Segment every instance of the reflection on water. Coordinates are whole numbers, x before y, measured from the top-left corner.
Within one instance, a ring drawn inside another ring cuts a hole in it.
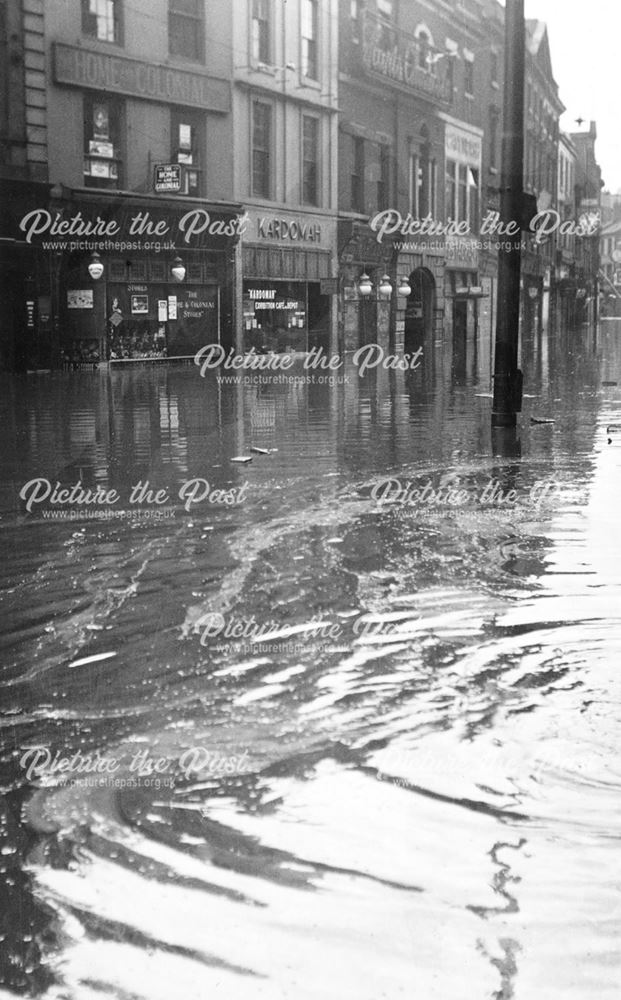
[[[234,998],[393,998],[407,993],[413,980],[421,997],[462,1000],[465,973],[469,998],[611,998],[618,995],[621,910],[616,855],[620,835],[618,742],[619,570],[614,548],[621,440],[618,387],[620,325],[608,321],[595,338],[584,330],[565,332],[555,344],[537,335],[523,345],[526,394],[519,441],[500,446],[490,432],[490,353],[481,342],[456,356],[445,343],[426,344],[422,367],[408,374],[378,369],[361,379],[348,363],[346,384],[221,385],[187,365],[15,379],[4,384],[2,509],[4,610],[0,825],[2,980],[12,992],[52,998],[202,998],[214,989]],[[44,502],[27,511],[19,490],[32,478],[117,492],[124,516],[59,519]],[[178,489],[190,479],[205,479],[216,492],[247,486],[242,504],[200,502],[185,510]],[[440,506],[410,498],[424,487],[463,493],[464,502]],[[130,504],[136,484],[167,501]]]

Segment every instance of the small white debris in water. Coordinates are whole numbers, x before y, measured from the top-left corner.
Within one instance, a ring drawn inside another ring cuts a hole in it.
[[[271,450],[255,446],[251,446],[250,451],[257,454],[266,455],[270,454],[270,451]]]
[[[96,654],[71,662],[68,666],[72,668],[107,659],[118,655],[117,652],[108,652],[106,653]]]
[[[252,456],[235,456],[230,459],[231,462],[238,463],[248,463],[252,461]]]
[[[477,393],[476,392],[475,397],[480,398],[493,398],[493,394],[491,393]]]
[[[339,544],[343,542],[343,538],[341,537],[331,537],[326,540],[326,544]]]

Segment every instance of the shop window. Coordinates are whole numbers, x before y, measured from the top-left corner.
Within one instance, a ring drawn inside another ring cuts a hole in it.
[[[121,43],[121,0],[82,0],[82,30],[84,34],[102,41],[117,43]]]
[[[271,350],[281,352],[294,350],[307,351],[308,336],[307,284],[302,281],[290,281],[258,279],[246,279],[243,288],[243,310],[244,346],[246,350],[253,348],[260,352]]]
[[[271,147],[272,113],[271,105],[261,101],[255,100],[252,104],[252,195],[269,199],[271,195]]]
[[[364,183],[365,153],[364,138],[353,136],[352,141],[351,172],[351,210],[355,212],[364,213]]]
[[[168,279],[168,269],[165,261],[161,259],[151,258],[149,261],[149,280],[155,282],[166,282]]]
[[[266,64],[271,63],[271,0],[252,0],[252,58],[258,62]]]
[[[186,263],[186,275],[184,281],[192,283],[200,283],[203,279],[203,274],[201,262],[193,262],[191,261]]]
[[[204,120],[200,113],[195,113],[184,110],[175,110],[172,114],[172,146],[171,155],[173,162],[181,164],[181,185],[180,194],[197,197],[204,193],[202,180],[201,157],[201,151],[204,145]]]
[[[203,0],[169,0],[168,15],[169,43],[169,54],[197,62],[204,62],[204,5]]]
[[[84,96],[84,182],[86,186],[104,188],[117,188],[121,186],[121,144],[123,109],[122,103],[100,95]]]
[[[133,282],[145,282],[147,279],[147,259],[133,259],[127,261],[127,265],[128,281]]]
[[[304,76],[314,80],[318,80],[317,35],[317,0],[302,0],[302,72]]]
[[[319,202],[318,178],[319,172],[318,150],[319,140],[319,120],[313,116],[303,114],[303,126],[302,149],[303,162],[302,166],[303,174],[303,183],[302,200],[304,204],[317,206]]]
[[[117,258],[111,258],[108,263],[109,272],[108,276],[111,281],[127,281],[127,268],[126,263],[123,259]]]

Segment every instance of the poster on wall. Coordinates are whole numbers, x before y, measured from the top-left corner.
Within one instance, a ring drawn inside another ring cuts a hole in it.
[[[67,289],[67,309],[93,309],[93,289]]]
[[[147,294],[131,294],[131,311],[132,315],[143,315],[148,314],[149,308],[149,300]]]

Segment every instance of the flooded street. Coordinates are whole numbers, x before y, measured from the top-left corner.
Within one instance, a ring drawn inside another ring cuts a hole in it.
[[[428,343],[416,371],[358,371],[349,359],[341,383],[227,384],[189,364],[120,365],[110,371],[3,377],[1,503],[3,616],[0,753],[0,979],[8,993],[57,1000],[206,1000],[333,1000],[613,1000],[621,986],[620,720],[621,572],[615,543],[621,481],[621,321],[608,320],[595,335],[585,329],[529,339],[523,348],[524,408],[517,442],[492,442],[489,356],[482,348],[454,358],[447,342]],[[33,479],[92,491],[96,504],[38,499]]]

